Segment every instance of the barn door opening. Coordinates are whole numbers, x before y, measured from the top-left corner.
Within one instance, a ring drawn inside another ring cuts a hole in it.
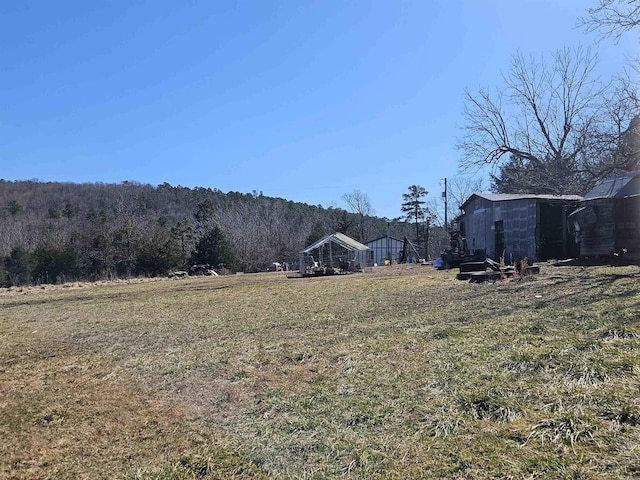
[[[540,204],[539,215],[538,254],[538,260],[543,261],[553,259],[563,259],[572,257],[578,255],[578,248],[573,236],[569,234],[567,226],[567,207],[562,205],[544,204]]]
[[[502,220],[494,222],[495,242],[495,260],[500,262],[500,258],[505,255],[504,229]]]

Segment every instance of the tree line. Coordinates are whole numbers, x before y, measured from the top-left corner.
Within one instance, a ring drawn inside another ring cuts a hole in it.
[[[255,272],[264,270],[273,262],[293,262],[304,247],[327,234],[339,231],[363,242],[387,234],[387,221],[374,216],[369,208],[352,212],[336,207],[326,208],[265,196],[261,192],[239,193],[199,187],[192,189],[166,183],[154,186],[134,182],[77,184],[52,182],[0,180],[0,197],[6,201],[0,207],[0,284],[5,286],[44,283],[62,283],[66,281],[164,275],[173,270],[185,269],[194,264],[206,264],[226,272]],[[395,224],[396,231],[405,227]]]

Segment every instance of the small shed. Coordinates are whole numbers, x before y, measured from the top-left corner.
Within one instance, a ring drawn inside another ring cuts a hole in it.
[[[508,264],[526,258],[531,261],[541,261],[552,259],[566,258],[577,255],[577,247],[574,239],[568,230],[568,214],[575,209],[582,197],[574,195],[503,194],[473,193],[461,207],[462,214],[458,217],[460,234],[464,239],[466,250],[479,255],[485,255],[497,261],[503,256]]]
[[[399,263],[401,258],[404,245],[404,241],[391,236],[384,236],[368,241],[365,245],[371,249],[373,264],[381,265],[385,265],[387,260],[390,263]]]
[[[364,271],[365,268],[372,266],[371,249],[365,245],[341,233],[337,232],[326,236],[309,246],[299,253],[300,274],[327,274],[344,273],[356,271]]]
[[[600,258],[623,254],[629,260],[640,260],[640,169],[603,180],[587,193],[576,209],[570,215],[571,225],[580,249],[580,257],[587,258]]]

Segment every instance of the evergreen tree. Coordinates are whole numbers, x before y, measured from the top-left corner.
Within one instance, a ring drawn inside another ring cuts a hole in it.
[[[586,177],[582,176],[560,159],[549,158],[543,163],[525,159],[513,155],[507,162],[500,166],[498,175],[491,175],[491,190],[497,193],[547,194],[556,195],[582,194],[589,189],[590,185]]]
[[[427,212],[425,205],[426,201],[422,200],[428,193],[424,187],[417,185],[412,185],[408,187],[409,193],[402,194],[403,202],[401,206],[401,210],[404,214],[406,220],[414,223],[416,232],[416,241],[419,245],[421,236],[420,233],[420,226],[425,220]]]
[[[215,214],[215,210],[213,204],[209,199],[199,201],[195,215],[196,222],[196,226],[199,232],[207,231],[214,222]]]
[[[51,208],[48,209],[48,218],[51,219],[59,219],[62,217],[62,213],[59,209],[51,207]]]
[[[70,219],[78,215],[79,211],[79,207],[70,203],[67,203],[62,211],[62,215],[67,218]]]
[[[185,216],[175,224],[171,230],[171,234],[180,247],[181,254],[183,262],[186,262],[189,254],[194,249],[194,242],[195,234],[194,227],[190,219],[186,216]]]
[[[80,273],[80,266],[77,255],[74,249],[70,244],[55,246],[45,244],[37,247],[33,255],[33,265],[32,278],[38,283],[63,283],[68,280],[76,279]]]
[[[219,226],[215,225],[202,236],[192,253],[191,260],[192,264],[207,264],[216,267],[224,267],[231,270],[235,270],[235,261],[222,231]]]
[[[135,263],[136,267],[136,273],[147,276],[153,276],[164,275],[172,269],[179,266],[183,266],[184,260],[181,254],[180,246],[175,240],[170,227],[165,218],[160,218],[154,227],[151,236],[142,242],[138,251],[137,251]]]
[[[21,204],[15,200],[13,200],[9,202],[7,207],[10,214],[15,217],[17,215],[23,211],[23,208]]]
[[[19,286],[28,283],[31,275],[31,258],[29,253],[21,246],[16,246],[11,251],[9,256],[5,260],[5,266],[10,285],[15,286]]]

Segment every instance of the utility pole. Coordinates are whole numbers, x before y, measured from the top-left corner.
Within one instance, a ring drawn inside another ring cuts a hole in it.
[[[448,212],[447,191],[447,179],[445,176],[444,181],[444,191],[442,195],[444,199],[444,217],[445,229],[445,233],[448,233]]]

